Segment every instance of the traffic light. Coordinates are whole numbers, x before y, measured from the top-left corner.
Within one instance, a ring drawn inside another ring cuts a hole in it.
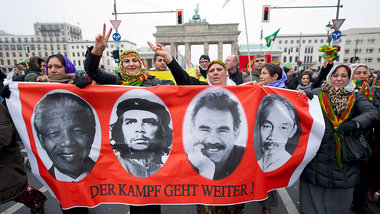
[[[298,60],[297,65],[299,68],[302,64],[302,62],[300,61],[299,62]]]
[[[111,54],[112,58],[114,58],[116,63],[119,63],[120,60],[119,55],[119,50],[113,50]]]
[[[270,5],[263,5],[262,21],[264,23],[268,23],[270,18]]]
[[[176,24],[179,25],[183,24],[183,9],[177,9],[176,12]]]

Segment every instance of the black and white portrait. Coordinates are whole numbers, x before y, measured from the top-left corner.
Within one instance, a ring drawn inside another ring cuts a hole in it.
[[[185,117],[183,130],[184,146],[189,160],[194,169],[201,175],[209,179],[217,180],[225,178],[235,170],[239,164],[244,153],[247,137],[247,125],[244,112],[238,100],[231,92],[226,89],[217,87],[213,87],[205,90],[200,93],[193,99],[188,108]]]
[[[155,95],[148,91],[140,89],[136,89],[128,92],[121,97],[115,105],[112,121],[110,127],[111,145],[117,157],[124,168],[131,174],[137,177],[148,177],[156,173],[162,167],[168,156],[171,148],[173,134],[172,133],[172,127],[171,118],[169,112],[162,101]]]
[[[299,116],[293,104],[291,103],[281,95],[273,94],[269,94],[264,97],[261,102],[255,119],[254,138],[254,145],[256,157],[259,165],[264,172],[269,172],[277,169],[287,162],[291,157],[298,144],[299,138],[302,132]]]
[[[77,182],[84,178],[92,170],[99,155],[100,145],[100,133],[99,122],[95,112],[91,106],[83,99],[76,95],[64,90],[55,90],[45,95],[35,106],[32,121],[32,125],[36,141],[37,148],[43,148],[38,150],[39,155],[52,177],[60,181]]]

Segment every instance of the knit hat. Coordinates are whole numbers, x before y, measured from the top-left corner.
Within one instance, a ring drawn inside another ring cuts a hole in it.
[[[209,61],[210,63],[210,57],[207,55],[201,55],[200,60],[199,58],[199,62],[200,62],[205,59]]]

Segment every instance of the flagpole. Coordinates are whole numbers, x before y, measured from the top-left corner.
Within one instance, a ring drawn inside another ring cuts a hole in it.
[[[250,80],[252,83],[252,78],[251,65],[250,56],[249,45],[248,36],[247,25],[246,18],[245,7],[244,0],[242,0],[243,10],[244,17],[245,29],[246,33],[247,47],[248,60],[249,66],[248,71],[250,75]]]

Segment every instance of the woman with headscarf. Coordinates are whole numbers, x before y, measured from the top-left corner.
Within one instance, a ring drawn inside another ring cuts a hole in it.
[[[95,42],[95,46],[89,48],[86,54],[86,58],[84,64],[84,68],[88,76],[97,83],[100,84],[126,85],[133,86],[142,86],[147,87],[151,86],[162,85],[161,81],[150,74],[144,67],[141,60],[140,54],[135,50],[131,49],[125,50],[120,54],[120,58],[119,73],[115,74],[112,74],[101,69],[99,69],[99,64],[103,53],[107,46],[108,40],[112,30],[111,28],[107,35],[105,33],[106,27],[104,23],[103,34],[96,36]]]
[[[285,83],[287,79],[287,75],[286,74],[282,68],[272,63],[266,63],[263,68],[260,75],[260,81],[259,83],[264,86],[268,86],[280,88],[286,88]]]
[[[61,54],[56,54],[52,55],[47,58],[46,69],[47,78],[48,82],[56,83],[60,83],[73,84],[75,79],[76,69],[72,62],[65,56]]]
[[[147,87],[151,86],[162,85],[161,81],[148,73],[148,72],[143,66],[140,55],[136,50],[128,49],[130,50],[124,50],[120,55],[120,59],[119,72],[116,74],[109,73],[99,67],[101,57],[107,46],[108,40],[112,31],[112,27],[106,35],[106,26],[104,23],[103,29],[103,33],[96,36],[95,41],[95,45],[89,48],[86,54],[86,58],[84,64],[84,69],[89,77],[98,84],[126,85],[131,86],[140,86]],[[161,210],[160,205],[134,206],[130,205],[130,214],[143,213],[160,214]]]
[[[378,121],[379,115],[376,109],[366,98],[359,94],[354,92],[355,86],[352,80],[352,73],[350,68],[345,65],[336,65],[330,71],[327,76],[327,80],[323,83],[321,88],[312,89],[311,93],[318,96],[323,114],[325,125],[325,130],[320,147],[316,155],[306,167],[301,175],[300,182],[300,195],[301,213],[316,213],[320,214],[327,213],[349,213],[350,206],[352,201],[354,188],[357,182],[359,170],[357,162],[343,162],[341,155],[341,145],[344,143],[343,138],[353,132],[369,129]]]
[[[312,86],[312,84],[310,80],[311,79],[311,75],[307,72],[302,72],[304,73],[300,74],[299,81],[299,85],[297,86],[297,90],[310,91]]]
[[[378,186],[379,172],[378,174],[379,161],[378,157],[379,155],[378,153],[373,155],[369,161],[361,161],[360,170],[360,177],[358,185],[355,188],[353,202],[353,206],[352,210],[357,213],[369,213],[370,209],[366,200],[367,192],[369,192],[369,200],[371,200],[370,196],[371,197]],[[368,77],[369,71],[367,66],[363,64],[351,64],[351,71],[353,74],[352,78],[355,85],[355,91],[366,97],[377,109],[380,112],[380,102],[379,98],[375,95],[375,89],[368,84]],[[372,128],[368,130],[364,130],[364,136],[374,152],[378,151],[377,145],[374,140],[374,131]],[[375,127],[375,133],[379,130]]]

